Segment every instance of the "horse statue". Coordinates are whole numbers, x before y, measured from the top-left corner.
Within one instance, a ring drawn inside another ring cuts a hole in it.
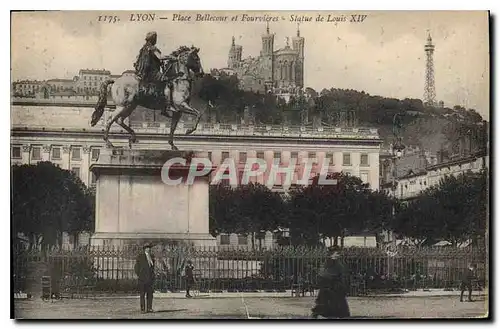
[[[174,132],[183,113],[195,116],[196,120],[194,127],[185,132],[187,136],[197,129],[201,116],[200,111],[189,105],[191,96],[192,84],[195,77],[200,77],[204,75],[200,59],[198,55],[199,48],[182,46],[171,54],[175,55],[175,61],[167,63],[162,61],[162,69],[171,80],[171,84],[165,82],[164,97],[152,95],[145,95],[141,88],[139,79],[134,75],[121,76],[115,80],[106,80],[100,85],[99,100],[92,115],[90,125],[95,126],[104,113],[104,109],[107,104],[108,86],[112,83],[111,95],[116,107],[116,112],[106,125],[104,137],[107,147],[115,147],[109,140],[109,132],[113,123],[117,123],[130,134],[129,147],[138,141],[134,131],[124,122],[139,105],[151,110],[161,110],[168,106],[172,114],[166,116],[171,118],[169,140],[172,150],[178,150],[173,141]]]

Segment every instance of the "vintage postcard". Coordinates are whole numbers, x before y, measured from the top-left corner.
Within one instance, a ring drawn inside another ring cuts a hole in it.
[[[12,319],[353,319],[489,318],[490,58],[488,11],[137,11],[15,11],[11,13],[11,165]]]

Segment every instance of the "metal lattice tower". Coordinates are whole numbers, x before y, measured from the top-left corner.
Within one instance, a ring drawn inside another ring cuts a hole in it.
[[[424,93],[424,102],[429,105],[435,105],[436,92],[435,89],[435,82],[434,71],[433,56],[435,47],[432,43],[432,39],[429,33],[428,35],[427,42],[425,46],[426,60],[425,88]]]

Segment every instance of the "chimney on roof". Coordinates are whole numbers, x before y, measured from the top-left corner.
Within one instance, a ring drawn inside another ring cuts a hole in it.
[[[427,158],[427,156],[425,150],[424,151],[423,149],[419,151],[419,168],[417,169],[421,170],[425,169],[428,166],[429,162]]]

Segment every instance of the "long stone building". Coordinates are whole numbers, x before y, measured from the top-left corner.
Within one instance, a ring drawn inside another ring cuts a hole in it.
[[[461,157],[444,161],[436,161],[432,163],[425,163],[423,167],[419,164],[415,164],[415,168],[396,178],[396,190],[391,189],[392,182],[389,181],[382,184],[381,188],[401,200],[409,201],[415,198],[422,192],[431,187],[439,184],[441,180],[448,176],[458,176],[470,172],[477,173],[484,169],[489,171],[489,155],[485,152],[475,152]],[[421,156],[417,161],[422,162]]]
[[[230,156],[238,163],[244,162],[247,158],[263,158],[269,163],[278,160],[285,165],[291,158],[299,160],[307,157],[314,159],[320,164],[326,156],[330,161],[330,172],[344,171],[359,177],[374,189],[379,189],[379,156],[381,141],[376,129],[368,128],[348,128],[322,127],[316,128],[296,126],[257,126],[237,124],[214,124],[202,123],[192,135],[183,135],[192,123],[180,122],[175,139],[176,145],[181,149],[205,152],[216,166]],[[94,103],[85,101],[60,103],[50,100],[23,99],[13,102],[11,110],[12,125],[11,132],[11,164],[35,164],[40,161],[50,161],[64,169],[73,171],[88,186],[95,184],[95,178],[89,170],[90,166],[98,160],[100,151],[104,146],[103,133],[105,122],[112,113],[113,109],[107,109],[103,119],[94,127],[90,127],[89,123]],[[168,139],[169,125],[164,122],[132,122],[132,127],[136,132],[139,142],[133,148],[169,150]],[[128,147],[128,135],[119,126],[113,125],[110,137],[115,146]],[[237,238],[221,238],[223,243],[236,243],[242,240]],[[284,189],[278,176],[274,189],[279,191]],[[265,183],[266,175],[256,178],[256,182]],[[272,244],[272,238],[268,238],[264,244]]]

